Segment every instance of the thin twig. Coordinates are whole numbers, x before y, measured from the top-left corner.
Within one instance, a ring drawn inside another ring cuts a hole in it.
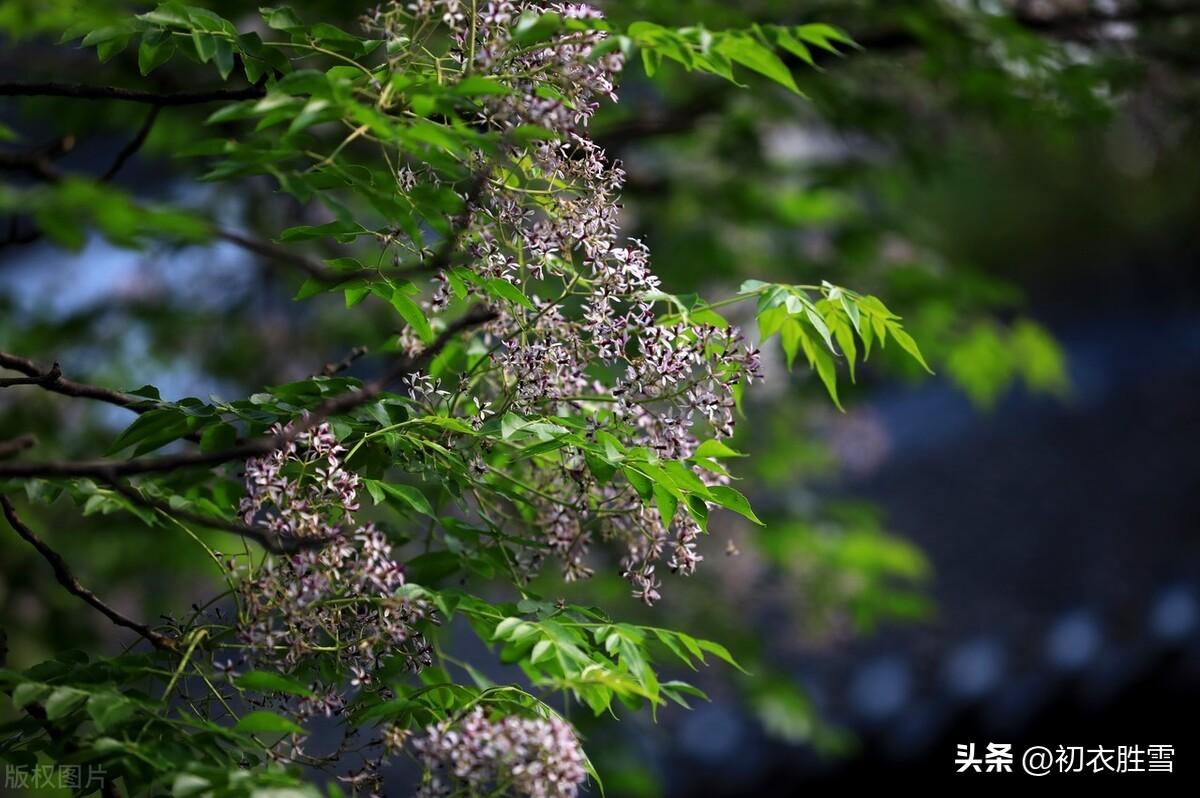
[[[116,625],[133,630],[160,650],[173,651],[176,647],[174,641],[155,631],[146,625],[130,619],[109,606],[81,584],[62,557],[21,521],[8,497],[0,494],[0,507],[9,524],[18,535],[35,548],[38,552],[51,566],[58,582],[68,591],[107,617]]]
[[[365,346],[356,346],[346,356],[339,361],[327,363],[319,373],[319,376],[331,377],[349,369],[355,362],[368,354],[370,350]]]
[[[38,152],[30,153],[0,153],[0,171],[18,173],[23,173],[31,177],[44,182],[55,183],[60,182],[64,175],[53,163],[51,159],[43,153]]]
[[[274,263],[298,269],[317,281],[328,284],[337,284],[348,280],[357,275],[350,273],[336,273],[329,269],[321,262],[298,253],[284,246],[269,241],[253,238],[237,231],[221,228],[214,228],[214,235],[247,251],[260,256]]]
[[[163,106],[155,104],[151,109],[138,132],[119,152],[110,166],[100,178],[100,182],[107,182],[114,178],[129,159],[140,150],[148,137]]]

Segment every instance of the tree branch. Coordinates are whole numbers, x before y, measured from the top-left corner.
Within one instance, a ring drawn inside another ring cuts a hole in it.
[[[64,175],[53,163],[50,157],[45,152],[33,152],[31,153],[0,153],[0,171],[20,173],[44,182],[55,183],[61,181]]]
[[[336,284],[350,280],[357,275],[352,273],[340,274],[329,269],[321,262],[298,253],[289,248],[270,241],[253,238],[236,231],[223,228],[214,228],[214,235],[247,251],[279,264],[296,268],[312,278],[326,284]]]
[[[138,132],[118,153],[111,165],[100,178],[100,182],[107,182],[114,178],[130,158],[139,151],[148,137],[163,106],[156,104],[151,109]]]
[[[63,377],[59,364],[55,362],[50,369],[44,369],[32,360],[12,354],[0,351],[0,367],[24,374],[25,378],[10,378],[0,379],[0,388],[24,385],[34,385],[54,393],[79,398],[86,398],[103,402],[125,408],[140,414],[153,408],[153,400],[102,387],[74,381]]]
[[[339,361],[327,363],[316,376],[333,377],[340,373],[349,369],[355,362],[368,354],[370,350],[365,346],[356,346],[346,356]]]
[[[0,494],[0,507],[9,524],[18,535],[35,548],[38,552],[51,566],[58,582],[68,591],[107,617],[116,625],[133,630],[160,650],[173,651],[176,647],[174,641],[155,631],[146,625],[129,619],[105,603],[79,582],[63,558],[21,521],[8,497]]]
[[[0,83],[0,96],[37,96],[60,97],[89,100],[116,100],[163,106],[181,106],[260,98],[266,95],[265,88],[256,85],[237,89],[226,88],[196,91],[158,92],[117,87],[53,82],[27,83],[22,82]]]
[[[329,417],[345,412],[371,401],[403,377],[427,365],[458,333],[478,327],[496,318],[498,314],[490,308],[476,307],[451,324],[428,346],[415,356],[402,357],[393,368],[380,377],[353,391],[330,398],[290,424],[279,434],[261,437],[230,449],[208,453],[198,452],[119,460],[21,462],[0,462],[0,478],[63,477],[92,477],[109,481],[138,474],[161,473],[192,467],[208,467],[264,455],[288,444]]]
[[[0,461],[36,445],[36,438],[33,434],[27,433],[6,441],[0,441]]]

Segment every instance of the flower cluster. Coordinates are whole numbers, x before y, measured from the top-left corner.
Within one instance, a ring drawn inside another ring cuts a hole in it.
[[[670,324],[659,319],[653,305],[664,298],[644,243],[622,238],[619,195],[626,174],[589,135],[587,127],[602,99],[615,99],[614,87],[625,57],[619,49],[605,48],[606,34],[590,24],[602,15],[583,4],[541,4],[495,0],[473,6],[454,0],[413,0],[376,13],[373,22],[387,36],[406,39],[433,24],[449,26],[452,44],[449,59],[460,73],[487,76],[503,84],[508,92],[485,95],[477,122],[499,135],[507,178],[483,180],[462,195],[467,207],[458,254],[480,277],[510,282],[529,298],[532,308],[510,303],[487,329],[492,338],[491,365],[468,389],[496,406],[529,416],[585,412],[599,425],[666,460],[685,460],[696,450],[700,428],[719,438],[733,434],[735,385],[760,377],[758,354],[733,326],[694,321],[681,312]],[[563,559],[566,578],[586,577],[588,544],[593,535],[625,544],[622,566],[638,597],[650,603],[659,596],[654,564],[669,551],[670,570],[689,575],[702,557],[694,550],[698,529],[682,512],[672,525],[645,509],[627,484],[622,491],[598,484],[576,467],[577,453],[565,451],[561,470],[531,469],[522,478],[537,485],[537,508],[548,549]],[[553,12],[572,24],[545,40],[527,46],[513,32],[523,15]],[[425,164],[402,166],[397,178],[402,191],[417,179],[444,186],[452,181]],[[439,274],[428,308],[436,313],[449,303],[449,281]],[[509,131],[539,127],[551,134],[530,144],[510,141]],[[422,344],[410,331],[400,342],[414,353]],[[542,559],[533,550],[523,560],[532,567]],[[478,163],[475,167],[488,177],[495,164]],[[539,296],[550,285],[557,298]]]
[[[477,707],[458,722],[429,726],[424,736],[413,740],[413,745],[428,772],[418,798],[442,798],[453,795],[517,795],[532,798],[573,798],[586,778],[585,759],[571,726],[556,715],[546,719],[509,716],[493,721],[487,718],[482,708]]]
[[[387,538],[372,525],[356,525],[358,476],[346,470],[340,460],[342,449],[328,424],[321,424],[274,452],[248,461],[245,468],[246,494],[239,509],[245,522],[266,527],[287,538],[308,539],[319,537],[324,544],[286,557],[269,557],[256,572],[247,574],[240,584],[242,616],[239,629],[253,659],[270,662],[290,670],[319,649],[335,648],[355,687],[370,684],[372,671],[383,657],[401,656],[414,671],[430,664],[430,650],[415,626],[430,615],[425,602],[395,595],[404,582],[403,566],[393,559]],[[335,701],[323,700],[300,708],[310,713],[331,714],[339,708]]]

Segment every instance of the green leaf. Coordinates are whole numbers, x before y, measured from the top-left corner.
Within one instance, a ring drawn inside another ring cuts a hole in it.
[[[852,382],[855,380],[855,375],[857,355],[857,347],[853,331],[850,325],[846,320],[839,318],[834,321],[833,331],[838,344],[845,355]]]
[[[51,688],[49,685],[32,682],[25,682],[14,688],[12,695],[12,702],[15,709],[22,709],[30,704],[39,701],[50,692]]]
[[[514,413],[507,413],[501,420],[501,437],[506,440],[510,439],[526,425],[526,420]]]
[[[45,711],[47,719],[54,721],[65,717],[81,706],[89,698],[89,693],[69,686],[64,686],[55,689],[45,703]]]
[[[733,511],[759,525],[764,525],[754,512],[745,496],[735,489],[727,486],[718,485],[708,488],[712,501],[720,506]]]
[[[353,307],[359,303],[364,298],[371,293],[370,285],[351,285],[344,288],[345,305],[348,309]]]
[[[137,18],[153,24],[168,27],[173,26],[191,28],[191,22],[186,7],[174,2],[167,2],[159,5],[155,10],[137,16]]]
[[[220,451],[232,448],[236,444],[238,435],[236,428],[229,424],[223,423],[217,423],[206,427],[201,434],[200,443],[201,451],[206,453]]]
[[[795,318],[787,317],[785,312],[785,319],[780,328],[781,343],[785,353],[789,370],[793,367],[796,354],[803,348],[808,353],[812,348],[800,323]],[[775,310],[783,310],[782,307]]]
[[[739,458],[748,456],[733,449],[721,441],[712,439],[703,442],[699,445],[693,454],[693,458]]]
[[[121,37],[103,42],[97,46],[97,55],[101,63],[105,63],[109,61],[117,55],[124,51],[132,37],[129,34]]]
[[[644,47],[641,51],[643,67],[647,77],[653,78],[656,73],[661,62],[661,55],[657,51]]]
[[[849,36],[842,31],[830,25],[822,23],[813,23],[799,26],[793,29],[796,36],[819,47],[835,54],[840,52],[833,42],[841,43],[859,49],[859,45]]]
[[[653,489],[654,498],[665,528],[669,528],[674,518],[678,504],[678,498],[674,495],[662,485],[656,482]]]
[[[736,62],[777,82],[797,94],[801,94],[790,71],[781,59],[772,51],[748,35],[740,33],[730,33],[721,37],[716,49]]]
[[[386,493],[381,482],[377,480],[369,479],[363,479],[363,483],[376,506],[382,503],[386,500]]]
[[[691,695],[705,701],[709,700],[708,695],[701,690],[685,682],[677,680],[672,680],[661,684],[661,690],[662,694],[684,707],[690,709],[691,707],[681,694]]]
[[[309,688],[294,680],[277,673],[262,671],[251,671],[237,677],[235,684],[242,689],[263,692],[278,692],[309,697],[313,697],[315,693]]]
[[[250,734],[266,733],[293,734],[306,734],[305,730],[293,721],[270,711],[258,710],[242,716],[233,727],[234,731]]]
[[[87,711],[99,731],[106,732],[118,726],[136,713],[138,707],[135,702],[116,692],[102,692],[92,695],[89,699],[87,705]]]
[[[839,410],[843,409],[838,396],[836,380],[836,365],[831,355],[827,350],[808,344],[806,348],[811,357],[818,375],[835,405]]]
[[[434,551],[419,555],[409,560],[406,564],[406,573],[413,583],[427,585],[436,583],[448,576],[461,570],[463,562],[460,556],[448,551]]]
[[[492,640],[508,640],[511,634],[523,621],[520,617],[507,617],[499,622],[493,631],[492,636]]]
[[[212,792],[212,782],[198,775],[186,773],[180,773],[175,778],[172,784],[172,798],[196,798]]]
[[[217,53],[217,41],[215,37],[209,33],[198,30],[194,30],[192,33],[193,44],[197,54],[202,63],[207,63],[213,59]]]
[[[327,237],[333,237],[342,243],[348,243],[359,236],[371,234],[368,230],[360,224],[338,220],[324,224],[315,226],[299,226],[286,229],[280,235],[279,240],[283,242],[312,240]]]
[[[695,642],[702,650],[712,653],[721,659],[744,673],[747,673],[743,667],[737,662],[725,646],[712,641],[701,639],[696,639]]]
[[[234,54],[231,42],[227,39],[221,38],[216,41],[214,58],[220,75],[223,80],[228,79],[235,65]]]
[[[535,309],[533,302],[516,286],[502,278],[493,278],[485,281],[485,289],[495,297],[503,299],[531,310]]]
[[[640,497],[646,502],[652,497],[654,483],[651,479],[641,472],[634,468],[629,466],[623,466],[621,470]]]
[[[599,483],[604,484],[609,482],[616,473],[616,466],[604,459],[587,450],[584,454],[586,464]]]
[[[786,308],[781,305],[766,309],[757,315],[759,330],[760,341],[763,345],[773,336],[781,331],[785,324],[790,321],[790,316]]]
[[[901,348],[920,364],[929,374],[933,373],[922,355],[916,342],[902,327],[898,322],[890,320],[885,323],[888,331]]]
[[[547,39],[562,27],[562,19],[559,14],[552,12],[541,14],[531,11],[525,11],[518,19],[514,29],[514,41],[520,45],[527,45]]]
[[[125,27],[121,25],[113,25],[91,31],[84,36],[81,44],[85,47],[89,47],[124,38],[129,37],[129,30]]]
[[[423,341],[427,343],[433,340],[434,335],[423,310],[415,301],[408,296],[403,287],[398,287],[391,293],[391,304]]]
[[[144,412],[123,431],[109,448],[108,454],[112,454],[144,441],[154,441],[161,445],[184,436],[189,432],[188,417],[175,407],[164,407]]]
[[[796,38],[787,30],[783,28],[773,27],[771,31],[777,46],[801,59],[810,66],[816,66],[815,62],[809,48]]]
[[[144,76],[149,74],[155,69],[170,60],[176,50],[174,39],[167,37],[157,42],[148,36],[144,36],[138,50],[138,65],[140,73]]]
[[[430,503],[423,493],[416,488],[408,485],[400,484],[379,483],[385,492],[418,513],[431,517],[437,517]]]
[[[552,641],[547,639],[543,639],[536,643],[529,658],[530,664],[536,664],[540,662],[551,658],[554,654],[554,645]]]
[[[465,96],[482,96],[505,95],[510,94],[512,90],[497,80],[477,75],[469,75],[454,86],[454,93]]]
[[[807,301],[804,308],[806,318],[821,337],[827,348],[830,352],[835,351],[832,340],[830,331],[826,323],[819,313]]]
[[[284,31],[289,31],[302,28],[303,24],[290,7],[286,6],[279,7],[263,7],[259,9],[261,15],[268,26],[273,29]]]
[[[655,633],[657,637],[678,658],[694,671],[696,667],[691,656],[685,651],[681,645],[677,635],[669,630],[663,629],[654,629]]]

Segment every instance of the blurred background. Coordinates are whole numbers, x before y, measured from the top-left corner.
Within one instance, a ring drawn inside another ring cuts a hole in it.
[[[667,291],[726,298],[748,277],[806,284],[824,279],[883,297],[922,345],[936,377],[877,352],[843,396],[844,414],[831,407],[816,377],[788,372],[773,345],[766,352],[767,383],[747,393],[737,448],[752,455],[735,471],[767,527],[716,518],[696,577],[668,577],[664,602],[647,611],[614,575],[566,587],[547,574],[538,590],[726,642],[750,674],[715,667],[690,676],[713,700],[614,723],[576,716],[610,796],[774,794],[823,783],[953,775],[956,745],[1176,745],[1176,770],[1189,768],[1187,720],[1200,695],[1200,365],[1200,3],[1103,0],[818,0],[808,1],[613,0],[600,4],[614,21],[732,28],[756,23],[834,23],[862,45],[791,60],[804,99],[745,74],[746,89],[665,66],[651,79],[631,63],[621,86],[621,104],[602,109],[593,132],[628,171],[625,227],[648,243]],[[0,349],[61,366],[73,378],[130,389],[153,381],[166,397],[236,397],[316,372],[357,346],[382,349],[396,332],[384,307],[347,313],[338,301],[293,301],[300,280],[232,245],[126,250],[81,227],[74,252],[38,240],[18,207],[0,226]],[[192,550],[113,515],[84,518],[66,505],[37,520],[48,538],[70,548],[83,581],[106,585],[110,602],[140,616],[184,612],[213,586]],[[134,196],[205,211],[228,227],[270,236],[308,212],[264,182],[202,183],[203,160],[177,155],[203,134],[204,109],[164,110],[144,147],[113,180]],[[94,51],[53,46],[68,26],[147,8],[131,2],[9,2],[0,7],[0,82],[50,80],[167,88],[213,86],[216,76],[178,64],[141,79],[134,51],[97,66]],[[147,109],[122,103],[6,98],[0,105],[0,145],[8,155],[47,148],[59,169],[101,176],[141,125]],[[65,648],[116,649],[113,633],[49,584],[48,572],[12,535],[0,535],[0,618],[10,667],[26,667]],[[0,394],[0,440],[31,431],[72,448],[63,454],[100,453],[128,421],[125,411],[7,389]],[[350,27],[361,9],[342,2],[296,2],[297,12]],[[30,179],[0,156],[0,180],[16,186]],[[238,3],[202,2],[234,20]],[[106,525],[129,525],[121,536],[87,534]],[[374,366],[366,357],[350,373],[366,377]]]

